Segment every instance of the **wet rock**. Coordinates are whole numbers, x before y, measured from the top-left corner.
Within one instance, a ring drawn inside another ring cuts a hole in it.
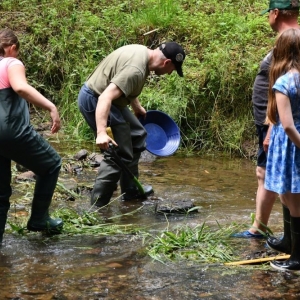
[[[79,174],[82,172],[83,168],[81,165],[73,165],[69,163],[63,165],[63,169],[68,173],[72,173]]]
[[[82,160],[86,159],[88,155],[88,151],[84,149],[81,150],[74,155],[74,159],[78,160]]]
[[[51,299],[54,299],[57,300],[55,299],[60,300],[68,300],[69,298],[69,297],[61,293],[58,293],[54,295],[53,296]]]
[[[61,185],[63,185],[64,188],[71,191],[77,192],[78,190],[78,185],[75,179],[72,178],[68,179],[63,178],[59,178],[59,180],[58,180]]]
[[[103,155],[101,154],[96,153],[92,153],[92,154],[88,156],[88,159],[90,162],[91,167],[99,167],[101,162],[103,159]]]
[[[92,185],[91,187],[85,186],[78,186],[78,192],[80,195],[84,195],[90,197],[93,189]]]
[[[36,176],[32,171],[29,171],[25,172],[17,176],[15,180],[17,182],[31,181],[35,181],[36,177]]]
[[[158,213],[180,213],[178,214],[186,213],[190,212],[188,211],[195,207],[193,202],[190,200],[173,200],[175,201],[169,200],[164,200],[161,202],[156,204],[155,208],[155,212]],[[192,213],[198,212],[197,208],[191,211]]]
[[[44,123],[40,123],[34,126],[35,130],[39,132],[42,131],[46,131],[51,129],[52,123],[50,122],[46,122]]]
[[[83,170],[82,166],[75,165],[74,167],[73,165],[73,173],[80,174]]]
[[[146,150],[142,152],[141,155],[140,160],[138,161],[143,162],[152,162],[156,160],[157,156],[152,154],[151,152],[150,154],[150,152]]]
[[[16,164],[16,168],[18,172],[25,172],[30,171],[28,169],[23,166],[19,164]]]
[[[153,195],[147,198],[151,199],[149,200],[153,200],[164,201],[164,199],[155,195]]]
[[[12,216],[16,218],[22,217],[26,217],[28,216],[28,212],[24,209],[25,210],[16,211],[11,213],[11,217]]]
[[[123,266],[121,264],[114,262],[107,264],[107,267],[112,268],[120,268]]]
[[[26,209],[26,206],[25,205],[17,204],[17,203],[13,205],[13,209],[16,211],[22,211]]]
[[[278,255],[278,252],[274,250],[266,248],[266,249],[258,251],[252,252],[246,255],[246,259],[249,260],[264,258],[270,257]]]
[[[94,161],[99,163],[100,164],[103,159],[103,155],[99,154],[98,154],[94,157]]]
[[[57,188],[61,195],[62,193],[67,201],[74,201],[79,198],[80,190],[76,180],[72,178],[67,179],[63,178],[59,178],[57,185]]]
[[[88,156],[88,160],[94,160],[94,157],[98,154],[94,152],[92,153]]]

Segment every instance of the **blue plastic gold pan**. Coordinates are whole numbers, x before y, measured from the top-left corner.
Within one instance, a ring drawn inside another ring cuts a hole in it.
[[[139,119],[141,123],[145,128],[147,132],[146,149],[151,153],[158,156],[169,156],[175,153],[179,146],[180,142],[180,131],[177,125],[172,118],[165,113],[161,111],[157,110],[148,110],[145,118],[141,118]]]

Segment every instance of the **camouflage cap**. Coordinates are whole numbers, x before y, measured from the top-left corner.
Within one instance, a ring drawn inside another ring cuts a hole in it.
[[[269,4],[269,8],[261,12],[261,16],[262,15],[274,9],[283,10],[299,10],[299,0],[270,0]]]

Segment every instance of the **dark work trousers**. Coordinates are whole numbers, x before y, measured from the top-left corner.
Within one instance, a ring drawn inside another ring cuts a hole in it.
[[[46,198],[44,210],[47,211],[51,201],[58,177],[58,172],[61,166],[61,158],[48,142],[37,133],[30,124],[29,112],[27,102],[16,94],[11,88],[0,90],[0,235],[5,226],[7,216],[7,212],[10,206],[9,199],[12,193],[11,184],[11,162],[12,160],[30,170],[34,172],[37,178],[34,193],[34,198],[38,201]]]
[[[133,113],[129,109],[128,107],[120,108],[112,104],[107,125],[110,126],[115,140],[118,145],[117,152],[120,157],[138,179],[138,164],[141,152],[145,150],[146,140],[147,133],[145,129]],[[100,165],[99,171],[96,178],[92,195],[91,203],[101,207],[108,204],[118,181],[120,178],[121,191],[122,193],[126,192],[126,189],[135,185],[133,181],[115,164],[109,152],[103,150],[104,158]],[[88,87],[85,83],[81,89],[78,98],[78,102],[79,108],[84,118],[95,134],[97,129],[96,127],[95,114],[98,98]]]

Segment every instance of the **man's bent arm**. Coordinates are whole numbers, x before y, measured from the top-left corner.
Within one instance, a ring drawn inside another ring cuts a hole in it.
[[[110,112],[111,104],[112,106],[112,101],[120,97],[123,93],[114,83],[110,83],[106,89],[101,94],[98,99],[95,115],[97,130],[96,144],[103,150],[107,150],[111,141],[115,145],[117,145],[107,134],[106,130],[108,117]]]

